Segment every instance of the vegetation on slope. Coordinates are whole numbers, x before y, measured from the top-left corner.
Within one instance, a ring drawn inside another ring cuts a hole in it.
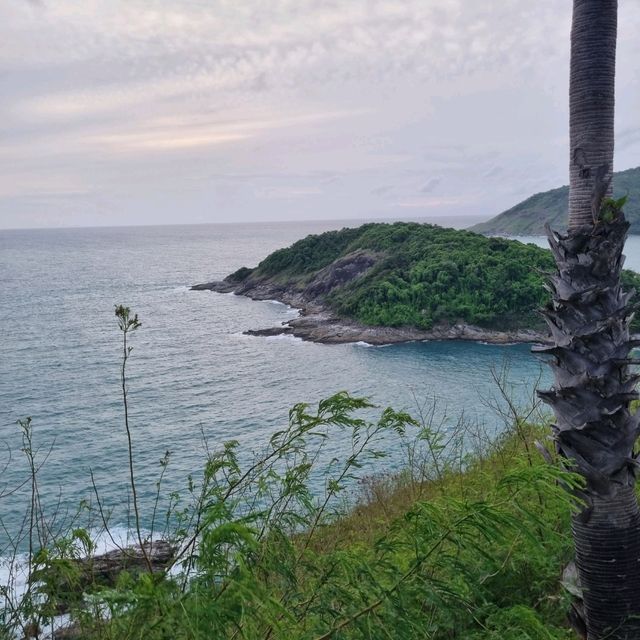
[[[131,513],[131,527],[153,541],[154,520],[175,550],[170,567],[126,563],[114,579],[83,559],[95,552],[90,532],[98,521],[112,537],[108,508],[94,485],[95,501],[83,501],[77,513],[49,512],[37,479],[49,453],[34,442],[31,420],[23,421],[24,449],[31,473],[25,482],[25,525],[2,551],[15,550],[9,568],[18,566],[20,544],[28,541],[23,590],[10,579],[0,586],[0,637],[100,640],[269,640],[424,640],[570,640],[565,618],[569,598],[560,585],[562,570],[571,557],[569,519],[579,478],[540,457],[533,442],[547,437],[547,427],[530,422],[536,406],[519,415],[503,376],[495,376],[499,392],[495,406],[507,429],[500,438],[464,421],[434,420],[434,407],[417,405],[418,420],[389,408],[380,413],[366,400],[341,392],[313,406],[298,404],[290,411],[288,424],[273,435],[262,451],[250,453],[236,441],[225,442],[216,450],[206,447],[201,474],[189,478],[184,493],[166,490],[162,481],[171,455],[163,456],[154,490],[131,472],[130,489],[150,493]],[[126,369],[133,335],[141,326],[137,316],[121,305],[115,310],[123,337],[122,401],[128,407]],[[372,475],[391,452],[404,462],[396,475]],[[125,413],[128,453],[133,456],[132,433]]]
[[[471,227],[472,231],[489,235],[544,235],[544,225],[548,221],[555,230],[566,230],[568,219],[568,200],[569,186],[564,186],[545,192],[536,194],[486,222],[481,223]],[[615,199],[628,195],[628,199],[624,209],[625,215],[631,224],[630,232],[634,234],[640,234],[640,167],[614,173],[613,183]]]
[[[384,640],[388,638],[490,640],[569,640],[572,636],[564,621],[569,599],[559,584],[562,570],[571,557],[569,526],[571,499],[561,484],[574,484],[576,479],[535,454],[534,439],[545,437],[546,428],[533,426],[518,418],[497,443],[469,425],[438,425],[387,409],[376,421],[365,418],[372,405],[341,392],[313,408],[298,404],[291,412],[289,426],[273,436],[265,452],[253,460],[244,460],[236,441],[208,454],[201,479],[190,480],[187,494],[171,494],[172,540],[181,551],[173,572],[123,572],[116,584],[86,583],[74,560],[90,548],[88,533],[76,526],[69,536],[51,539],[35,553],[29,592],[21,604],[10,598],[0,637],[8,637],[20,627],[47,627],[58,611],[68,611],[75,635],[86,640],[207,640],[211,638],[259,640]],[[405,469],[396,476],[367,476],[392,445],[404,452]],[[327,462],[322,450],[329,438],[346,437],[349,444]],[[345,496],[359,483],[363,489],[359,502],[351,508]],[[320,473],[325,492],[316,495],[311,488],[314,475]]]
[[[553,270],[553,260],[549,251],[536,246],[502,238],[489,238],[473,233],[423,224],[398,222],[393,224],[370,223],[359,227],[309,236],[268,256],[254,270],[243,268],[228,278],[250,288],[254,284],[269,281],[302,292],[315,291],[317,283],[332,266],[348,262],[350,258],[365,255],[370,257],[372,266],[349,280],[340,280],[322,293],[322,302],[341,316],[357,320],[367,325],[392,326],[412,326],[426,330],[439,323],[453,324],[461,321],[488,328],[519,329],[542,328],[542,321],[537,312],[549,299],[544,285],[545,275]],[[625,286],[640,288],[640,275],[625,271]]]

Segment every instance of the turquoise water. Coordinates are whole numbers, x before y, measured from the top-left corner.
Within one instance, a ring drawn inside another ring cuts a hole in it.
[[[132,338],[133,351],[129,366],[129,400],[136,461],[143,499],[152,497],[159,460],[167,449],[173,451],[168,488],[183,488],[189,473],[198,474],[203,462],[203,434],[211,447],[233,437],[241,442],[243,452],[258,451],[272,433],[286,423],[288,410],[296,401],[314,402],[342,389],[397,408],[415,409],[416,399],[436,398],[439,414],[454,422],[463,409],[466,417],[497,431],[502,424],[486,403],[495,392],[490,371],[508,361],[516,394],[526,395],[541,372],[527,345],[507,346],[438,342],[408,344],[379,348],[356,345],[317,345],[290,338],[255,338],[242,335],[244,329],[267,327],[288,320],[295,312],[281,304],[252,301],[241,297],[188,290],[189,285],[225,276],[242,265],[254,265],[270,252],[309,233],[331,228],[335,223],[324,223],[9,231],[0,231],[0,306],[2,337],[0,345],[0,436],[5,460],[11,460],[0,479],[0,494],[19,485],[25,477],[17,419],[32,416],[37,446],[49,456],[39,475],[44,503],[72,508],[82,498],[91,496],[89,470],[93,471],[106,507],[114,510],[113,523],[124,524],[127,498],[126,444],[119,384],[121,345],[114,315],[114,304],[126,304],[139,314],[144,326]],[[0,515],[10,531],[15,532],[25,514],[25,490],[0,497]],[[337,436],[328,449],[339,452],[346,444]],[[403,463],[398,451],[385,464],[397,467]],[[0,554],[7,538],[0,533]]]

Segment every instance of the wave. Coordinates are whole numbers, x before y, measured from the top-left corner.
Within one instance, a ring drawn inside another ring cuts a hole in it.
[[[281,301],[273,299],[261,300],[267,303],[285,307],[287,313],[291,315],[297,316],[301,313],[299,309]]]
[[[277,340],[285,340],[298,342],[302,343],[306,342],[301,338],[291,334],[278,334],[280,335],[269,336],[265,336],[264,339],[272,341]]]
[[[29,572],[28,554],[23,552],[10,556],[0,557],[0,589],[6,589],[7,597],[14,603],[20,603],[27,591]],[[114,525],[108,532],[103,529],[89,530],[89,536],[94,546],[93,555],[101,555],[113,550],[137,545],[137,533],[123,525]],[[60,615],[55,617],[49,631],[53,628],[54,632],[70,623],[68,615]],[[146,530],[141,530],[142,537],[146,539],[150,532]],[[40,637],[44,640],[52,636],[46,632]],[[174,574],[178,573],[178,567],[173,567],[169,573]],[[162,538],[158,535],[154,535],[151,539],[156,541]],[[0,613],[3,605],[0,599]]]
[[[287,304],[277,300],[273,299],[264,299],[266,300],[262,300],[262,302],[289,307]]]

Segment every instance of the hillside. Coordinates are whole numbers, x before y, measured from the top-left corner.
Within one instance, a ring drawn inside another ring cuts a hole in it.
[[[424,224],[398,222],[393,224],[376,223],[309,236],[271,254],[253,269],[244,267],[221,281],[193,287],[224,292],[230,291],[256,299],[275,299],[303,309],[303,317],[293,321],[286,327],[252,332],[257,334],[292,333],[308,339],[327,342],[347,342],[361,340],[377,343],[432,338],[486,339],[496,341],[529,341],[537,338],[525,332],[545,332],[537,310],[547,302],[548,294],[544,287],[544,273],[552,270],[554,265],[549,251],[530,244]],[[625,282],[640,289],[640,276],[626,271]],[[494,339],[492,332],[501,332],[501,337]],[[369,327],[382,328],[372,332]]]
[[[490,235],[544,235],[544,223],[548,221],[555,230],[565,230],[567,225],[568,205],[568,185],[545,192],[536,194],[486,222],[475,225],[469,230],[479,233]],[[628,199],[625,209],[625,214],[631,225],[631,234],[640,234],[640,167],[614,173],[614,197],[618,198],[628,194]]]

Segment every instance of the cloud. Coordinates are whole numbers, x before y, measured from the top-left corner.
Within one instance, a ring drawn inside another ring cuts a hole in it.
[[[473,200],[470,196],[450,196],[452,197],[430,198],[417,198],[409,200],[400,201],[394,204],[401,208],[424,209],[437,209],[439,208],[465,204]]]
[[[322,194],[323,192],[319,187],[301,187],[285,186],[279,187],[275,186],[273,187],[268,187],[259,191],[258,196],[270,199],[281,199],[304,198],[308,196],[314,196]]]
[[[640,127],[632,126],[617,132],[616,137],[616,151],[622,151],[638,146],[640,143]]]
[[[9,166],[17,158],[32,157],[35,150],[38,156],[62,157],[86,156],[92,153],[101,155],[110,154],[121,159],[125,156],[135,157],[153,152],[163,152],[201,150],[220,145],[250,141],[298,126],[303,126],[312,129],[337,120],[355,118],[362,114],[363,110],[289,114],[264,114],[262,119],[238,116],[235,120],[225,117],[189,113],[173,116],[161,116],[149,117],[142,122],[120,123],[115,128],[110,120],[106,124],[86,123],[64,130],[44,130],[37,136],[30,136],[30,144],[27,148],[20,139],[12,144],[6,144],[0,150],[0,162],[5,160]]]
[[[431,193],[439,186],[441,182],[441,178],[432,178],[420,189],[421,193],[425,193],[426,194]]]
[[[498,177],[503,174],[504,171],[503,167],[499,166],[500,165],[495,165],[488,171],[484,174],[485,179],[486,178],[493,178]]]
[[[384,185],[375,188],[371,190],[371,194],[377,196],[383,196],[393,191],[394,187],[391,185]]]
[[[37,194],[63,210],[61,199],[79,192],[90,202],[110,203],[140,222],[154,218],[161,198],[168,221],[175,210],[183,221],[193,205],[193,219],[224,214],[233,220],[259,215],[347,216],[357,213],[382,215],[392,207],[457,212],[464,207],[489,214],[511,202],[514,187],[563,182],[566,171],[566,102],[570,5],[548,0],[525,4],[518,0],[322,0],[227,1],[161,0],[58,0],[44,3],[10,2],[0,4],[0,36],[2,43],[0,109],[0,176],[0,227],[36,214],[9,198]],[[620,12],[618,110],[620,159],[631,162],[637,145],[635,122],[640,104],[640,81],[634,67],[640,53],[640,5],[622,2]],[[490,194],[485,181],[494,177]]]

